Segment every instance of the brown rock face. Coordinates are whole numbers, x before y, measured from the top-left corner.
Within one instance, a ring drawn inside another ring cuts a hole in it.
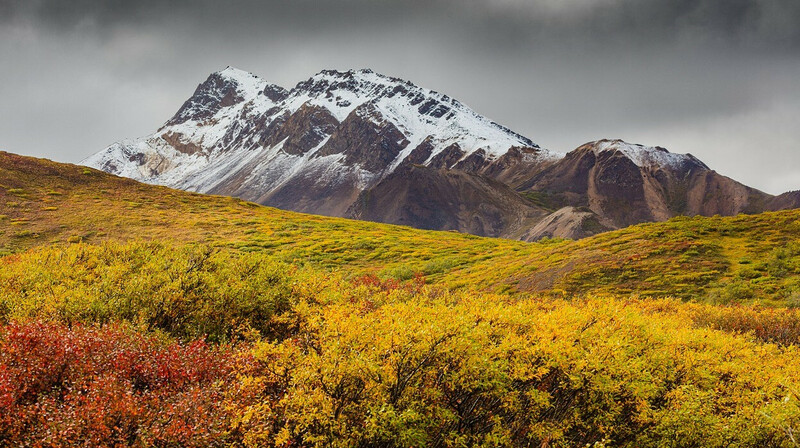
[[[712,216],[716,214],[730,216],[742,213],[758,213],[766,210],[765,206],[769,199],[769,195],[741,184],[717,173],[709,170],[692,178],[688,185],[686,199],[686,208],[682,212],[687,215],[697,215]]]
[[[482,176],[457,170],[438,169],[416,165],[403,165],[374,187],[361,193],[355,203],[347,211],[346,216],[358,219],[413,226],[418,228],[440,230],[453,230],[480,235],[499,237],[515,237],[548,213],[524,198],[504,184]]]
[[[426,139],[415,148],[411,152],[404,160],[403,163],[410,164],[423,164],[431,155],[434,149],[433,145],[430,138]]]
[[[468,172],[478,172],[491,163],[487,158],[487,154],[481,148],[466,157],[462,159],[452,166],[452,168]]]
[[[213,117],[221,108],[230,106],[244,100],[237,91],[237,84],[229,79],[215,72],[204,82],[199,85],[192,96],[184,103],[175,115],[167,122],[165,126],[173,125],[183,123],[191,119],[196,120],[201,120]]]
[[[182,134],[170,132],[162,134],[161,137],[171,146],[178,151],[187,154],[193,154],[203,152],[204,148],[194,143],[194,142],[185,140]]]
[[[431,161],[429,165],[430,167],[440,169],[447,169],[455,165],[465,154],[461,149],[459,145],[454,143],[447,147],[436,155]]]
[[[316,147],[337,128],[338,122],[326,108],[304,104],[293,115],[285,114],[274,121],[265,130],[260,141],[262,145],[270,147],[275,146],[283,142],[282,150],[288,154],[301,155]]]
[[[768,201],[767,209],[771,211],[776,211],[789,209],[800,208],[800,191],[791,191],[772,198]]]
[[[294,177],[258,201],[263,204],[279,208],[309,213],[331,216],[345,216],[347,210],[356,200],[361,191],[357,186],[357,179],[350,174],[342,173],[339,182],[331,183],[318,182],[318,177],[313,176]],[[318,175],[323,176],[325,171],[319,170]]]
[[[602,225],[609,228],[619,228],[642,222],[662,221],[679,214],[694,215],[734,215],[740,213],[763,211],[769,195],[738,183],[711,170],[694,157],[670,154],[661,148],[640,148],[617,141],[600,141],[583,145],[558,162],[532,177],[530,181],[522,185],[522,189],[543,195],[555,203],[587,208],[597,216]]]
[[[600,218],[588,208],[565,207],[548,215],[533,227],[526,231],[520,239],[527,241],[535,241],[544,238],[564,238],[579,239],[594,235],[611,229],[600,223]]]
[[[507,152],[485,167],[481,170],[481,174],[487,176],[504,183],[515,189],[520,189],[525,184],[535,175],[554,163],[552,160],[542,160],[539,156],[541,149],[533,147],[520,147],[516,146],[510,148]]]
[[[362,168],[372,172],[379,172],[385,169],[409,143],[403,134],[391,123],[385,120],[370,103],[354,109],[333,133],[328,141],[315,155],[319,157],[336,154],[341,154],[345,156],[344,163],[351,166],[357,164]]]

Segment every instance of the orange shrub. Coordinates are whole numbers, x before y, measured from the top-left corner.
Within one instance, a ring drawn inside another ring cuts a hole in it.
[[[52,322],[10,323],[0,330],[0,446],[173,446],[194,447],[220,445],[231,442],[237,435],[231,431],[230,405],[228,389],[237,377],[237,369],[245,371],[252,365],[249,359],[231,346],[209,346],[202,339],[188,343],[164,342],[153,336],[133,332],[120,326],[106,326],[100,329],[80,326],[70,328]]]

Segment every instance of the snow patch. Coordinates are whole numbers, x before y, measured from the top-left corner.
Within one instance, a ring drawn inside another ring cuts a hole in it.
[[[703,164],[693,156],[689,154],[680,154],[672,153],[661,147],[651,147],[638,144],[632,144],[619,140],[603,140],[598,142],[594,146],[595,152],[598,153],[609,151],[617,151],[624,155],[639,167],[665,167],[677,170],[681,168],[684,164],[692,162]]]
[[[238,92],[247,100],[252,99],[260,95],[269,84],[268,82],[253,74],[236,68],[228,66],[227,68],[215,73],[226,79],[232,80],[236,84]]]

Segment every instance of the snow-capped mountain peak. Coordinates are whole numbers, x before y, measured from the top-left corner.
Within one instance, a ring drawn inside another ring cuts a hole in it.
[[[342,71],[324,70],[287,90],[240,69],[228,67],[210,75],[170,120],[154,134],[140,139],[122,141],[85,160],[85,164],[147,182],[202,192],[234,194],[260,201],[276,195],[307,195],[294,191],[290,194],[278,192],[300,183],[305,190],[341,191],[350,201],[359,192],[374,185],[405,162],[438,168],[484,169],[510,152],[519,154],[517,163],[545,163],[559,157],[524,137],[478,114],[462,103],[448,96],[401,79],[385,76],[368,69]],[[344,202],[334,206],[333,215],[347,208]],[[299,207],[313,212],[317,208]]]
[[[499,157],[513,146],[539,148],[532,141],[479,115],[462,103],[446,95],[417,86],[410,82],[380,74],[368,69],[346,71],[325,70],[298,84],[291,90],[285,104],[287,110],[294,112],[304,105],[312,105],[325,108],[341,123],[355,110],[368,103],[375,108],[380,115],[397,127],[409,142],[405,156],[430,136],[436,137],[432,143],[435,147],[429,159],[456,142],[467,155],[481,149],[491,158]],[[475,138],[469,138],[469,134],[480,134]]]
[[[619,139],[613,140],[600,140],[591,145],[596,154],[604,152],[615,152],[621,154],[629,159],[640,168],[666,168],[679,169],[690,164],[697,165],[705,169],[709,168],[701,161],[690,154],[683,154],[671,153],[667,149],[658,146],[654,147],[637,144],[632,144]]]
[[[262,93],[268,83],[259,77],[251,73],[229,66],[228,67],[215,73],[216,75],[229,80],[236,84],[236,87],[239,93],[245,98],[253,98]]]

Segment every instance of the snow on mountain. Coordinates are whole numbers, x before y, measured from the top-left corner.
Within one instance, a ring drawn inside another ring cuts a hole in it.
[[[680,154],[672,153],[661,147],[651,147],[638,144],[631,144],[621,140],[600,140],[594,146],[595,153],[610,152],[619,152],[629,159],[640,168],[646,168],[661,167],[670,168],[677,170],[684,166],[691,164],[699,165],[707,169],[709,168],[698,159],[690,154]]]
[[[292,113],[304,104],[310,104],[326,108],[341,122],[358,107],[370,102],[387,119],[402,132],[409,141],[405,151],[398,156],[398,163],[429,136],[434,136],[435,148],[426,161],[428,162],[449,145],[457,143],[465,153],[465,157],[481,148],[492,158],[502,156],[511,146],[530,147],[539,147],[532,141],[505,128],[476,113],[456,100],[434,91],[418,87],[407,81],[378,74],[368,69],[342,72],[328,70],[323,71],[294,88],[285,107]]]
[[[214,174],[200,171],[215,167],[215,172],[223,168],[231,168],[231,160],[215,160],[214,155],[228,149],[255,146],[252,136],[242,135],[246,123],[259,117],[278,104],[262,93],[271,86],[253,74],[229,67],[211,75],[171,119],[155,133],[145,137],[120,141],[84,160],[82,164],[141,181],[181,188],[192,178],[209,178],[210,182],[195,182],[197,191],[204,191],[203,186],[212,186]]]
[[[373,185],[405,162],[450,167],[475,155],[488,165],[513,148],[527,148],[525,155],[530,162],[559,158],[558,154],[541,148],[530,140],[476,113],[463,104],[447,96],[403,80],[378,74],[368,69],[342,72],[326,69],[288,91],[244,71],[229,67],[209,76],[171,119],[154,134],[138,139],[121,141],[84,160],[83,164],[142,181],[202,192],[218,192],[262,199],[297,176],[316,179],[316,184],[352,182],[361,190]]]

